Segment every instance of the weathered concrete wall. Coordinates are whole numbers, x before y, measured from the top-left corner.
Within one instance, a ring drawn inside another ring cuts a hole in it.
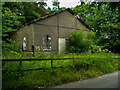
[[[57,26],[57,15],[56,15],[49,17],[45,19],[39,21],[36,23],[48,25],[52,25]]]
[[[66,12],[63,12],[58,15],[59,17],[58,16],[59,24],[59,37],[63,38],[67,38],[71,36],[70,35],[73,30],[73,29],[77,29],[78,30],[83,29],[86,33],[86,30],[88,30],[85,25],[84,25],[76,18],[70,13],[68,11],[64,11]]]
[[[71,28],[76,28],[75,19],[75,18],[70,12],[66,11],[63,12],[59,14],[58,13],[59,22],[59,26]]]
[[[73,30],[74,29],[63,28],[59,28],[59,38],[66,38],[70,37],[71,33]]]
[[[40,47],[40,51],[43,51],[43,38],[45,35],[49,35],[50,36],[52,40],[51,41],[51,50],[54,51],[52,52],[57,51],[57,45],[58,39],[57,41],[58,37],[57,27],[47,26],[39,25],[35,24],[34,27],[34,38],[35,46],[39,46]]]
[[[22,28],[16,32],[14,33],[13,40],[14,40],[20,43],[21,44],[20,47],[22,49],[23,42],[23,38],[26,37],[26,51],[31,51],[33,43],[33,36],[32,25],[28,26],[26,26]]]

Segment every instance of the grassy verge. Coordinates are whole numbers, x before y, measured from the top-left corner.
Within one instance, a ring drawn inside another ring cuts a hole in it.
[[[13,70],[19,70],[21,69],[19,66],[19,62],[8,62],[3,65],[3,88],[43,88],[50,87],[54,85],[57,85],[73,81],[87,79],[85,78],[89,78],[112,72],[117,71],[120,69],[120,63],[118,62],[120,59],[109,59],[105,58],[107,59],[89,59],[91,60],[85,59],[81,59],[75,60],[75,65],[71,67],[65,67],[63,66],[69,65],[73,65],[73,61],[71,60],[54,61],[53,65],[56,67],[62,66],[64,67],[55,69],[50,68],[47,70],[32,71],[22,72],[23,71],[15,72],[10,72]],[[78,54],[80,55],[75,54],[57,54],[58,55],[50,54],[37,53],[36,52],[35,57],[18,57],[19,55],[18,53],[18,56],[12,55],[8,57],[11,58],[14,56],[14,58],[51,58],[62,58],[73,57],[73,56],[74,55],[74,57],[105,57],[119,56],[118,54],[108,53],[104,53],[86,54]],[[22,69],[23,69],[36,68],[42,67],[47,68],[45,67],[50,67],[50,61],[34,61],[26,62],[26,61],[22,63]],[[5,58],[7,57],[2,57]]]
[[[6,54],[1,57],[4,59],[18,59],[22,58],[21,59],[28,58],[32,59],[31,58],[43,58],[41,59],[46,58],[69,58],[73,57],[73,56],[78,58],[81,57],[109,57],[116,56],[120,56],[120,54],[108,53],[91,53],[93,54],[86,53],[82,53],[78,54],[74,53],[72,54],[66,53],[68,54],[64,53],[59,54],[47,53],[35,53],[34,57],[32,55],[32,51],[31,54],[29,53],[31,55],[27,55],[27,53],[25,56],[23,52],[18,53],[15,51],[9,51],[8,53],[8,50]]]

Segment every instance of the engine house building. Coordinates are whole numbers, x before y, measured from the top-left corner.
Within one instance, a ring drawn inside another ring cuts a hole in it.
[[[79,30],[82,29],[86,32],[90,29],[82,20],[74,16],[74,15],[73,11],[68,8],[69,9],[62,10],[58,12],[52,13],[54,14],[47,15],[36,20],[34,20],[24,27],[23,27],[15,32],[13,34],[13,40],[14,40],[20,43],[20,47],[22,50],[27,52],[32,51],[32,46],[34,46],[36,48],[35,51],[46,52],[64,52],[66,50],[67,40],[70,36],[71,35],[71,31],[73,31],[73,29]]]

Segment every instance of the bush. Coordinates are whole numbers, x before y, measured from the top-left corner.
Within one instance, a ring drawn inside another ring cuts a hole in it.
[[[95,53],[95,52],[100,53],[102,50],[103,46],[92,45],[91,50],[91,51]]]
[[[115,71],[115,68],[110,64],[103,64],[101,67],[101,71],[105,73],[109,73]]]
[[[75,30],[72,32],[71,33],[70,40],[69,44],[68,51],[73,53],[76,52],[74,53],[79,53],[88,51],[91,47],[92,46],[95,35],[96,34],[91,31],[86,33],[84,33],[82,29],[79,31]]]
[[[21,53],[20,44],[19,42],[14,42],[11,38],[9,41],[9,39],[5,41],[2,41],[2,55],[5,56],[9,56],[13,55],[16,56],[14,55],[19,56],[20,54],[19,55],[20,51]]]
[[[102,46],[92,45],[91,50],[93,53],[110,53],[112,52],[107,49],[103,47],[105,46]]]

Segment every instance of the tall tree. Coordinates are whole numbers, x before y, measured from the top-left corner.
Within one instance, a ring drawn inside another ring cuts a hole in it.
[[[2,8],[3,6],[2,11],[2,26],[3,30],[2,28],[3,33],[1,34],[5,37],[6,36],[10,37],[8,36],[10,35],[12,31],[16,31],[17,30],[21,27],[27,24],[32,21],[32,20],[37,19],[41,16],[42,16],[46,15],[46,11],[44,7],[45,7],[46,3],[40,2],[39,3],[33,2],[5,2],[7,3],[2,3]]]
[[[53,10],[58,11],[60,7],[59,4],[61,3],[57,0],[53,0],[52,2],[53,2],[52,6],[53,4]]]
[[[119,6],[116,6],[116,8],[112,8],[110,2],[100,3],[102,2],[94,2],[92,3],[84,4],[77,6],[74,8],[73,9],[74,13],[75,11],[76,16],[77,16],[83,20],[88,25],[92,28],[94,28],[93,31],[96,32],[96,41],[95,39],[96,44],[105,46],[105,48],[107,48],[112,51],[116,52],[120,52],[117,48],[120,46],[120,24],[119,20],[120,17],[119,4],[115,4]],[[113,2],[112,4],[114,4]]]
[[[33,2],[24,2],[22,3],[23,11],[23,16],[25,16],[26,23],[28,23],[33,20],[39,18],[40,16],[34,9],[34,7],[35,3]]]
[[[39,3],[35,3],[34,8],[36,12],[42,16],[45,16],[47,11],[45,8],[47,5],[45,2],[37,2]]]
[[[15,31],[21,27],[22,25],[23,24],[19,21],[25,18],[23,16],[19,16],[19,13],[17,8],[12,10],[5,4],[7,3],[2,3],[3,8],[2,9],[2,34],[3,38],[7,36],[9,37],[10,33],[10,32]]]

